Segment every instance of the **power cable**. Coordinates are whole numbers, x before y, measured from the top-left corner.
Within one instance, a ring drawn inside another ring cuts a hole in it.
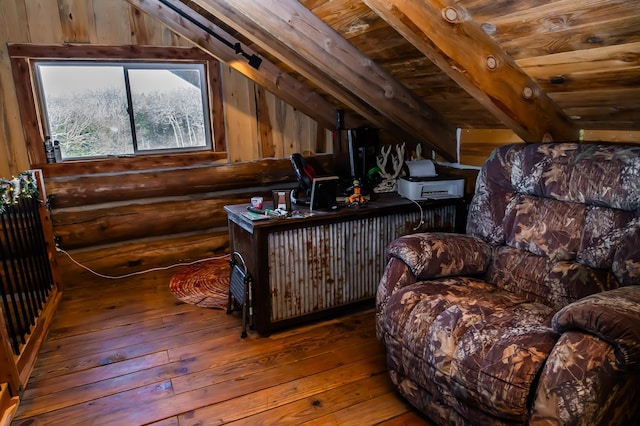
[[[99,273],[75,260],[68,252],[56,246],[56,250],[64,254],[75,264],[93,274],[100,277],[108,279],[121,279],[156,271],[167,270],[175,267],[184,266],[190,266],[199,263],[211,260],[216,260],[226,258],[230,256],[229,254],[201,259],[195,261],[183,263],[178,263],[162,267],[158,267],[117,276],[112,276]]]

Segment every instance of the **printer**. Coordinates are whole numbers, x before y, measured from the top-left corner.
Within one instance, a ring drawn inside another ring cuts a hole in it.
[[[398,193],[405,198],[416,201],[452,198],[460,198],[464,196],[464,178],[437,175],[434,164],[431,160],[416,160],[404,162],[408,171],[407,175],[398,179]]]

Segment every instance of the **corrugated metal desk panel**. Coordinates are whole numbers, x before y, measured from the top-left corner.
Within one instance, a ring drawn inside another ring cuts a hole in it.
[[[465,202],[461,199],[451,199],[421,202],[422,212],[414,202],[405,199],[394,193],[382,195],[362,208],[341,208],[335,211],[316,212],[312,217],[253,221],[244,216],[248,204],[225,206],[228,216],[231,250],[241,253],[253,278],[253,299],[255,326],[260,334],[269,335],[271,331],[305,321],[334,314],[359,304],[371,305],[386,263],[385,248],[391,241],[399,236],[419,231],[461,231],[464,225]],[[297,207],[305,213],[309,210]],[[415,228],[423,220],[421,228]]]

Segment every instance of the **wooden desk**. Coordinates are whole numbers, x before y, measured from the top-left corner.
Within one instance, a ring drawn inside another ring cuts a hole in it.
[[[330,314],[357,304],[371,304],[375,297],[377,287],[386,265],[385,248],[394,239],[402,235],[426,230],[443,231],[463,230],[466,206],[462,199],[455,199],[421,202],[423,223],[417,230],[421,220],[421,210],[416,204],[393,193],[383,195],[361,208],[341,208],[335,211],[317,212],[311,217],[253,221],[244,216],[248,204],[225,206],[228,216],[231,249],[242,255],[253,278],[253,299],[255,326],[260,334],[267,335],[273,330]],[[301,212],[308,213],[308,209],[298,208]],[[266,201],[265,206],[270,207],[271,203]]]

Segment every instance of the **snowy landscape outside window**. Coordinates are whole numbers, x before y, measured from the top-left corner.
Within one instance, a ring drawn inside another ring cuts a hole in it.
[[[206,82],[204,64],[90,63],[58,62],[39,62],[36,67],[40,92],[47,130],[52,140],[59,141],[62,159],[73,159],[112,156],[124,156],[162,152],[211,149],[211,136],[209,120]]]

